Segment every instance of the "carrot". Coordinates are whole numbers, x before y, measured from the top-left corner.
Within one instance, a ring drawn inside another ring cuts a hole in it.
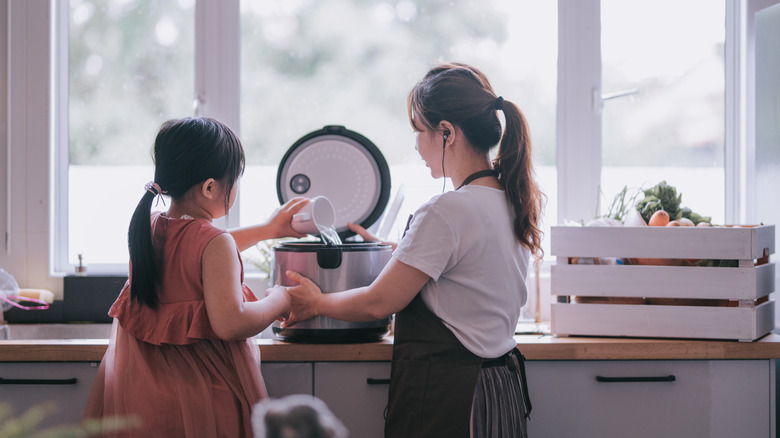
[[[653,226],[666,226],[670,221],[669,215],[666,211],[662,210],[658,210],[653,214],[648,222],[648,225]]]

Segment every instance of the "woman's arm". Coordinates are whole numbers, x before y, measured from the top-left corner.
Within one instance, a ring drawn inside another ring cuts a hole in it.
[[[367,321],[380,319],[403,309],[410,303],[431,277],[417,269],[392,258],[371,285],[342,292],[323,294],[312,281],[296,272],[287,271],[288,277],[300,284],[286,288],[292,299],[290,314],[284,323],[285,327],[299,321],[322,315],[345,321]]]
[[[305,235],[294,231],[291,226],[291,221],[293,217],[303,206],[309,202],[308,198],[300,197],[296,197],[291,199],[283,205],[276,209],[266,223],[229,230],[240,251],[243,251],[263,240],[285,237],[304,237]]]
[[[255,335],[265,329],[278,318],[289,311],[290,298],[284,287],[275,287],[268,290],[265,298],[254,302],[244,302],[240,277],[241,267],[236,248],[236,244],[229,234],[221,234],[210,241],[204,250],[202,258],[202,269],[205,303],[210,323],[216,335],[225,340],[244,339]]]

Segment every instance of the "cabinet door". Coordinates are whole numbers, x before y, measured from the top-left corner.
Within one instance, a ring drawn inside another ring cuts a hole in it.
[[[774,362],[769,360],[745,360],[701,361],[527,361],[527,375],[533,408],[529,422],[529,436],[600,437],[733,437],[737,436],[770,437],[773,432],[774,390],[770,376],[774,371]]]
[[[78,424],[81,420],[88,396],[96,376],[99,363],[77,362],[15,362],[0,364],[0,401],[10,403],[13,408],[13,416],[18,417],[29,408],[50,401],[55,411],[41,423],[39,429],[65,424]]]
[[[324,401],[337,418],[339,418],[348,430],[350,437],[384,437],[384,415],[388,399],[390,368],[390,362],[336,362],[330,363],[315,363],[315,372],[314,395]]]
[[[264,362],[261,366],[261,371],[268,391],[269,397],[278,398],[293,394],[302,394],[313,395],[313,363],[282,363]]]

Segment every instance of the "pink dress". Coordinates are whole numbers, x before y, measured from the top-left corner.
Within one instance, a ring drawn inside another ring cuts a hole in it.
[[[260,351],[250,340],[225,341],[218,338],[211,327],[206,309],[201,278],[201,256],[206,245],[211,239],[226,231],[215,228],[209,221],[194,219],[171,219],[157,213],[152,215],[153,244],[161,259],[162,285],[159,289],[160,304],[156,310],[130,300],[129,281],[124,287],[109,313],[114,319],[109,345],[100,367],[85,410],[84,419],[108,416],[136,416],[141,422],[141,428],[113,435],[122,437],[252,437],[251,407],[267,395],[260,371]],[[243,284],[243,266],[241,279],[244,301],[256,301],[255,295]]]

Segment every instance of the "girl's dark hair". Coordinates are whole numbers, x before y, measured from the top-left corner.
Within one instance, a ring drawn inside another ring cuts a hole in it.
[[[484,73],[473,67],[458,63],[448,63],[433,67],[408,95],[407,106],[410,122],[414,130],[428,129],[435,132],[441,121],[447,121],[459,127],[472,147],[481,152],[488,152],[500,142],[499,150],[492,164],[501,185],[515,212],[513,231],[521,243],[532,251],[537,258],[542,257],[540,221],[545,198],[535,179],[530,132],[524,115],[514,103],[498,98]],[[497,114],[498,107],[504,112],[506,128],[502,134],[502,126]]]
[[[153,150],[153,158],[155,165],[154,182],[158,184],[161,190],[173,199],[179,199],[195,186],[212,177],[225,188],[224,196],[226,211],[229,207],[231,189],[245,169],[245,156],[240,140],[227,125],[211,118],[184,118],[163,123],[156,137]],[[130,283],[131,299],[153,308],[158,306],[157,286],[161,279],[158,256],[152,244],[150,213],[155,194],[146,190],[131,218],[128,234],[128,244],[131,264]]]

